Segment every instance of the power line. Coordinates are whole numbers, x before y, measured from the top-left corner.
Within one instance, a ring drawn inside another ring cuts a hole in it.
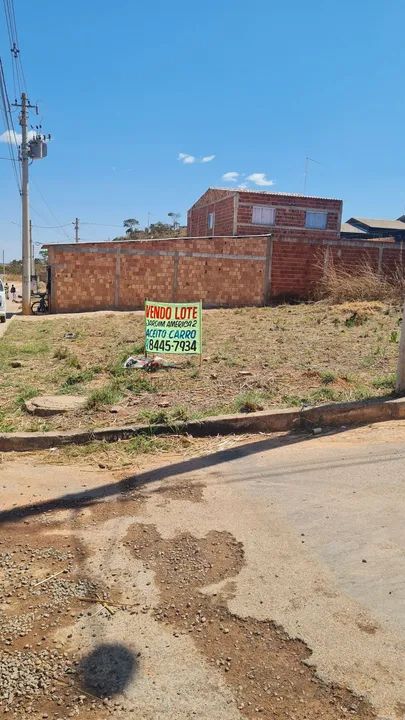
[[[63,225],[52,226],[46,225],[47,226],[32,225],[33,228],[44,229],[55,229],[60,228],[67,227],[71,225],[71,223],[67,223]],[[22,225],[21,224],[14,221],[10,221],[10,223],[16,225],[20,227]]]
[[[19,95],[26,87],[26,81],[22,63],[19,45],[16,18],[14,4],[14,0],[3,0],[4,9],[9,40],[10,42],[10,49],[12,57],[12,64],[14,87],[15,93],[17,96],[17,88],[18,86]]]
[[[1,101],[5,124],[8,135],[8,147],[10,159],[13,165],[13,170],[20,196],[21,194],[21,170],[19,165],[17,165],[17,159],[15,153],[15,149],[16,133],[14,127],[13,119],[5,80],[3,64],[0,57],[0,89]]]
[[[45,226],[33,225],[33,227],[40,229],[56,229],[61,228],[68,227],[72,224],[71,223],[67,223],[63,225],[49,226]]]
[[[63,233],[67,239],[70,239],[68,234],[50,206],[40,189],[36,181],[35,183],[33,183],[43,202],[47,208],[50,214],[56,222],[57,223],[59,228],[60,228],[61,234]]]
[[[97,223],[95,222],[88,222],[82,221],[81,224],[84,225],[90,225],[94,226],[107,227],[118,228],[123,229],[123,226],[121,225]]]

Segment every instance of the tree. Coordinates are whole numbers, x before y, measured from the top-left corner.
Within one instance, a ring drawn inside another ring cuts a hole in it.
[[[166,223],[160,221],[151,224],[148,229],[148,237],[153,238],[160,238],[169,237],[172,235],[173,229],[171,225]]]
[[[123,227],[124,225],[126,235],[130,237],[135,237],[137,232],[137,226],[139,226],[139,221],[135,218],[130,218],[123,221]]]
[[[168,215],[172,220],[172,228],[174,231],[178,229],[179,227],[179,225],[180,213],[176,212],[169,212]]]

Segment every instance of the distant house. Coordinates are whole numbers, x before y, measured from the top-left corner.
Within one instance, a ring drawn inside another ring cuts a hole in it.
[[[393,238],[397,241],[405,240],[405,218],[403,215],[401,219],[394,220],[353,217],[341,225],[341,235],[342,239],[371,240],[376,238],[380,239],[387,238]]]
[[[342,201],[337,199],[267,191],[256,191],[248,189],[233,189],[209,188],[191,208],[188,212],[187,233],[189,237],[201,237],[258,235],[271,234],[278,238],[291,236],[304,239],[321,238],[335,240],[340,238],[340,232],[342,208]]]

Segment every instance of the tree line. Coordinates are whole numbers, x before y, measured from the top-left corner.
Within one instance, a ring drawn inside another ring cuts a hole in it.
[[[180,213],[167,213],[171,219],[171,223],[167,223],[160,221],[152,223],[141,229],[139,221],[135,218],[129,218],[123,221],[124,235],[113,238],[113,241],[119,241],[125,239],[135,240],[142,239],[152,239],[168,237],[179,237],[185,233],[185,228],[181,227],[179,221]]]

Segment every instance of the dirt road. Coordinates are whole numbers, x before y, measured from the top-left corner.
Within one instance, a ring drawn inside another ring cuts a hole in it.
[[[0,592],[1,629],[0,700],[4,717],[186,719],[289,718],[293,719],[404,718],[405,712],[404,456],[405,423],[342,432],[319,438],[260,436],[243,441],[231,438],[218,441],[216,450],[193,458],[163,457],[135,473],[74,466],[47,465],[34,456],[4,457],[0,470],[1,507]]]

